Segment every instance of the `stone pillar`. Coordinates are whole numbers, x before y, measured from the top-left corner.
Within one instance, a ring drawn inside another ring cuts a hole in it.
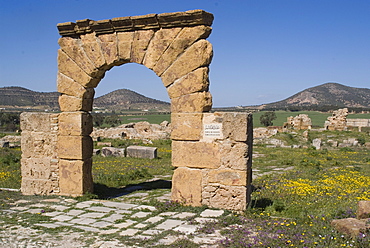
[[[173,166],[177,167],[174,173],[172,184],[172,200],[178,201],[189,205],[196,206],[206,205],[210,207],[222,208],[237,211],[241,211],[245,210],[250,201],[252,173],[252,142],[253,138],[252,115],[244,113],[227,113],[218,112],[214,113],[180,113],[172,114],[172,122],[174,127],[171,137],[173,139],[172,148],[172,162]]]
[[[88,112],[80,111],[74,112],[64,112],[60,114],[59,119],[58,148],[58,153],[60,160],[60,179],[59,183],[61,195],[66,195],[77,196],[89,192],[93,192],[92,169],[92,160],[93,142],[90,136],[89,136],[93,128],[92,121],[92,117]]]
[[[31,195],[38,194],[42,195],[57,194],[60,192],[59,185],[59,160],[56,147],[57,147],[58,118],[58,114],[38,113],[32,113],[22,113],[20,117],[21,121],[21,131],[22,129],[21,142],[22,155],[21,162],[21,173],[22,177],[21,188],[21,192],[26,195]]]

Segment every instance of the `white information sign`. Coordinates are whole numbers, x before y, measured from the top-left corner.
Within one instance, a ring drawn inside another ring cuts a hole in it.
[[[204,137],[218,138],[222,137],[222,133],[221,132],[222,128],[222,124],[218,123],[214,124],[205,124],[204,127]]]

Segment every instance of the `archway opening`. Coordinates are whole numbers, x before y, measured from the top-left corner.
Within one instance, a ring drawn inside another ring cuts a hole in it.
[[[126,197],[132,198],[136,195],[135,191],[141,190],[140,197],[150,196],[148,191],[158,190],[170,198],[171,181],[173,169],[171,163],[170,116],[170,100],[160,78],[154,72],[142,65],[130,63],[112,68],[99,83],[95,90],[94,106],[92,111],[94,130],[91,136],[94,141],[94,151],[92,169],[94,188],[94,192],[99,198]],[[152,151],[155,158],[141,157],[143,158],[132,157],[128,150],[134,146],[140,146]],[[155,152],[152,148],[156,148]]]

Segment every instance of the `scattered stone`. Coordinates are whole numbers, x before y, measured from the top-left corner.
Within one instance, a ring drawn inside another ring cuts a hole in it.
[[[207,209],[203,211],[200,215],[202,217],[218,217],[222,215],[223,213],[224,215],[224,210],[215,210]]]
[[[358,207],[356,215],[357,217],[357,219],[363,219],[370,218],[370,201],[359,201],[358,203]]]
[[[125,236],[132,236],[139,232],[139,230],[135,229],[128,229],[126,230],[121,232],[120,235]]]
[[[167,220],[166,220],[162,223],[156,226],[156,229],[160,229],[167,230],[174,229],[174,228],[179,226],[183,224],[185,222],[178,220],[169,219]]]
[[[130,217],[137,218],[143,218],[151,214],[150,212],[138,212],[133,215]]]
[[[128,147],[127,148],[127,157],[140,158],[153,159],[157,158],[157,148],[155,147],[136,146],[130,146]]]
[[[105,148],[104,146],[101,150],[101,156],[106,157],[112,156],[113,157],[125,157],[125,149],[123,148],[106,147]]]

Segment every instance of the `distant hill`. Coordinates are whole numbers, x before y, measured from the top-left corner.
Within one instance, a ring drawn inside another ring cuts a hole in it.
[[[0,89],[0,108],[4,108],[10,110],[46,110],[51,110],[58,111],[59,107],[58,98],[61,93],[55,92],[37,92],[21,87],[4,87]],[[161,101],[146,97],[133,91],[125,89],[120,89],[99,97],[94,100],[94,107],[102,109],[115,110],[125,110],[130,109],[164,111],[170,111],[170,104],[166,102]]]
[[[133,91],[126,89],[119,89],[107,94],[97,98],[94,101],[94,108],[100,108],[112,110],[119,110],[136,109],[145,110],[166,111],[170,111],[170,103],[149,98],[142,95]]]
[[[259,106],[260,109],[270,109],[283,110],[287,109],[292,110],[296,109],[299,110],[320,110],[341,108],[345,107],[355,109],[362,109],[360,108],[370,109],[370,89],[366,88],[355,88],[336,83],[327,83],[304,90],[284,100]]]
[[[46,110],[59,110],[58,98],[61,93],[55,92],[37,92],[20,87],[4,87],[0,89],[0,107],[8,109],[25,109]]]

